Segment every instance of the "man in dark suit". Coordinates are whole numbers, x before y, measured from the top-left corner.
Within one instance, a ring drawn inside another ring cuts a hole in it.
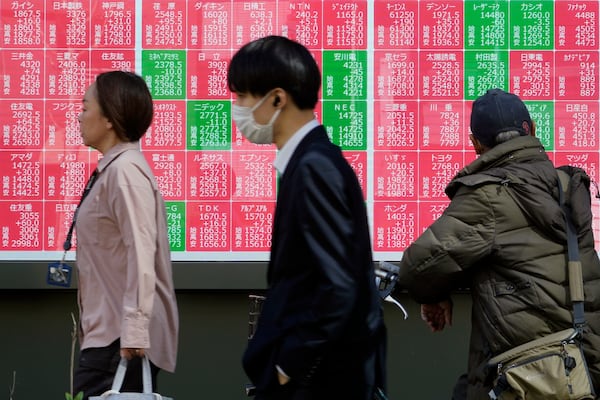
[[[365,203],[360,186],[355,174],[338,147],[331,143],[323,126],[316,121],[314,113],[321,83],[321,74],[313,57],[305,47],[285,37],[268,36],[246,44],[232,58],[228,72],[228,87],[237,96],[231,114],[237,127],[247,139],[255,143],[274,143],[279,150],[274,165],[280,176],[279,189],[273,229],[271,254],[267,277],[268,291],[254,336],[249,342],[243,358],[244,369],[255,386],[257,400],[285,399],[304,400],[323,399],[372,400],[377,387],[383,387],[385,374],[385,329],[375,280]]]

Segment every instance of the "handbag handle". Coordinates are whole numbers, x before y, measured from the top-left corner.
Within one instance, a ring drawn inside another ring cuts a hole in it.
[[[152,378],[150,364],[148,359],[145,355],[141,358],[142,364],[142,370],[143,392],[145,394],[152,394]],[[111,391],[119,393],[123,383],[127,367],[128,361],[127,359],[122,357],[117,368],[113,382],[112,386]],[[162,396],[155,394],[159,400]]]

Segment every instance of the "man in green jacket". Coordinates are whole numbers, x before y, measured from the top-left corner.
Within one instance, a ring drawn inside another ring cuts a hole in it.
[[[490,358],[513,347],[537,338],[572,326],[572,311],[568,293],[566,227],[559,201],[558,176],[541,143],[535,136],[535,126],[525,105],[517,96],[494,88],[475,101],[472,108],[470,138],[479,157],[460,171],[447,186],[446,193],[452,201],[444,212],[404,253],[400,265],[399,290],[405,289],[421,306],[421,315],[433,332],[441,330],[452,321],[451,292],[460,287],[469,287],[472,298],[472,326],[468,364],[467,399],[487,400],[494,374],[485,366]],[[600,386],[600,262],[594,248],[589,177],[580,168],[562,167],[571,177],[566,202],[572,209],[572,217],[578,234],[584,281],[586,326],[583,335],[585,356],[598,394]]]

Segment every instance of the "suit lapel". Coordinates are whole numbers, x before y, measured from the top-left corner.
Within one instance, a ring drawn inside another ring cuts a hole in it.
[[[271,258],[267,274],[267,283],[271,282],[273,266],[272,267],[273,255],[277,254],[279,233],[281,229],[280,226],[285,223],[286,215],[285,210],[289,205],[295,195],[293,187],[288,187],[287,183],[291,181],[290,177],[294,175],[300,161],[310,148],[313,143],[324,141],[329,142],[327,134],[323,126],[319,125],[308,133],[299,144],[292,155],[283,175],[278,178],[278,189],[277,200],[273,224],[272,235]]]

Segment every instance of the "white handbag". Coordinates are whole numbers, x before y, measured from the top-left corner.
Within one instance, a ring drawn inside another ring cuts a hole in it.
[[[152,378],[149,360],[145,355],[142,360],[143,393],[133,393],[131,392],[121,393],[120,390],[122,386],[127,367],[127,360],[122,357],[116,371],[112,386],[112,388],[101,395],[89,397],[89,400],[174,400],[170,397],[161,396],[160,394],[152,392]]]

